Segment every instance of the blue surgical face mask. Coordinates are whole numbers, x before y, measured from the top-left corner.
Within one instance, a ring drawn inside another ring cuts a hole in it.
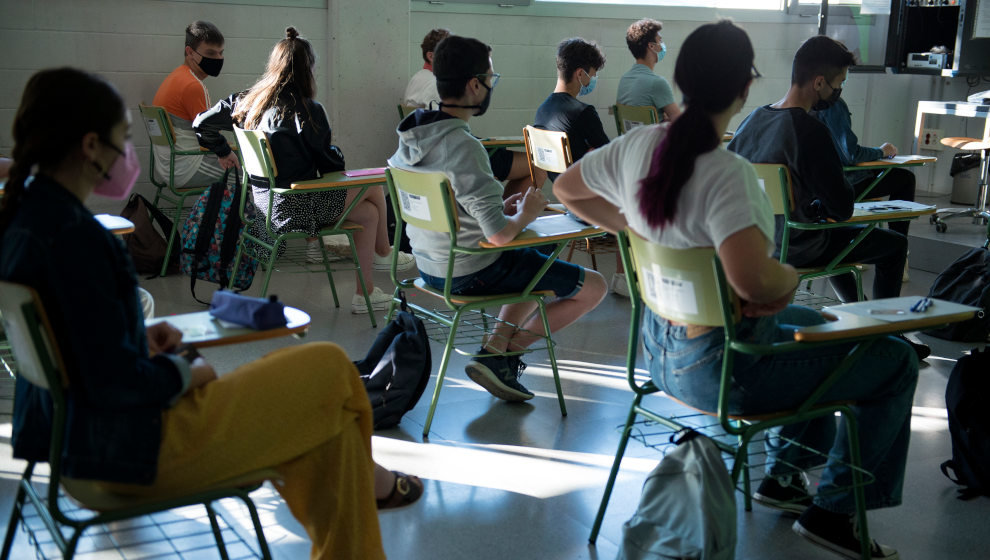
[[[597,83],[597,75],[590,77],[589,83],[586,85],[582,85],[578,95],[583,96],[587,95],[593,92]]]
[[[651,49],[657,56],[657,61],[658,63],[664,59],[667,49],[665,43],[661,42],[660,45],[660,50],[655,50]]]

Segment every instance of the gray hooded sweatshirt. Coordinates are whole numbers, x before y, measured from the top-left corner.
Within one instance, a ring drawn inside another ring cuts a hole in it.
[[[503,187],[493,176],[486,149],[471,133],[467,122],[438,111],[428,111],[420,109],[407,116],[398,126],[399,146],[395,154],[387,160],[389,166],[412,171],[444,173],[450,181],[456,202],[460,229],[457,234],[458,245],[465,247],[478,247],[480,242],[503,229],[509,221],[503,212]],[[446,277],[450,243],[449,234],[425,230],[410,225],[406,228],[419,270],[431,276]],[[457,254],[453,272],[454,278],[475,273],[495,262],[499,255],[493,253],[484,255]]]

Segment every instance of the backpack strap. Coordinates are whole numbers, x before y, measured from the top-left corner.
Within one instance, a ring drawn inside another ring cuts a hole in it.
[[[940,468],[944,476],[946,476],[949,480],[958,485],[962,485],[963,484],[959,479],[955,471],[955,465],[952,459],[942,462]],[[950,475],[950,469],[953,472]]]
[[[216,222],[223,199],[229,172],[228,168],[221,181],[212,184],[205,194],[208,198],[200,222],[195,245],[192,251],[192,269],[190,277],[190,288],[193,298],[198,302],[208,306],[208,302],[201,301],[195,294],[195,286],[198,272],[210,268],[206,258],[215,232]],[[184,251],[189,252],[186,248]]]
[[[141,195],[137,194],[136,196],[142,198],[152,218],[162,231],[167,243],[169,234],[173,229],[173,222],[162,211]],[[177,237],[179,234],[178,229],[172,234]],[[177,252],[173,252],[174,257],[177,258],[178,254]]]
[[[230,279],[227,275],[227,270],[234,257],[243,224],[240,214],[239,205],[241,194],[239,169],[235,167],[235,186],[232,190],[232,198],[227,217],[220,248],[220,276],[222,288],[228,287]],[[232,272],[236,277],[236,270]]]

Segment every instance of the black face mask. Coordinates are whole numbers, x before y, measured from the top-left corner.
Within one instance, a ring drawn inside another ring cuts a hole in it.
[[[824,99],[819,99],[812,108],[814,111],[822,111],[827,109],[837,102],[839,99],[841,94],[842,88],[834,88],[828,98]]]
[[[439,107],[469,108],[474,108],[479,110],[473,116],[483,116],[489,107],[493,91],[493,89],[483,82],[479,80],[482,86],[486,88],[487,92],[485,97],[479,105],[474,105],[468,106],[443,103],[439,103]]]
[[[198,64],[202,71],[208,75],[214,77],[219,76],[223,65],[224,59],[220,58],[211,58],[201,55],[202,57]]]

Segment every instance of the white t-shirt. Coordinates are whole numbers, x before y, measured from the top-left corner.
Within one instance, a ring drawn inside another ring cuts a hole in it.
[[[668,124],[637,127],[601,148],[588,153],[580,162],[582,179],[590,189],[618,207],[624,214],[631,229],[653,242],[671,248],[719,247],[727,237],[750,226],[756,225],[768,240],[768,255],[773,253],[774,221],[769,201],[758,180],[753,166],[743,158],[720,147],[696,158],[693,174],[681,191],[674,220],[664,228],[651,228],[639,210],[640,180],[648,174],[653,152],[667,132]]]
[[[430,107],[431,102],[435,103],[439,103],[440,99],[434,75],[431,71],[424,68],[420,70],[411,78],[403,96],[402,103],[410,106],[421,107]]]
[[[173,115],[169,115],[174,133],[175,151],[200,151],[200,145],[190,122]],[[186,186],[199,170],[205,159],[201,156],[182,156],[175,156],[174,183],[176,187]],[[156,179],[167,182],[170,157],[170,152],[168,146],[153,145],[156,158],[155,163]]]

